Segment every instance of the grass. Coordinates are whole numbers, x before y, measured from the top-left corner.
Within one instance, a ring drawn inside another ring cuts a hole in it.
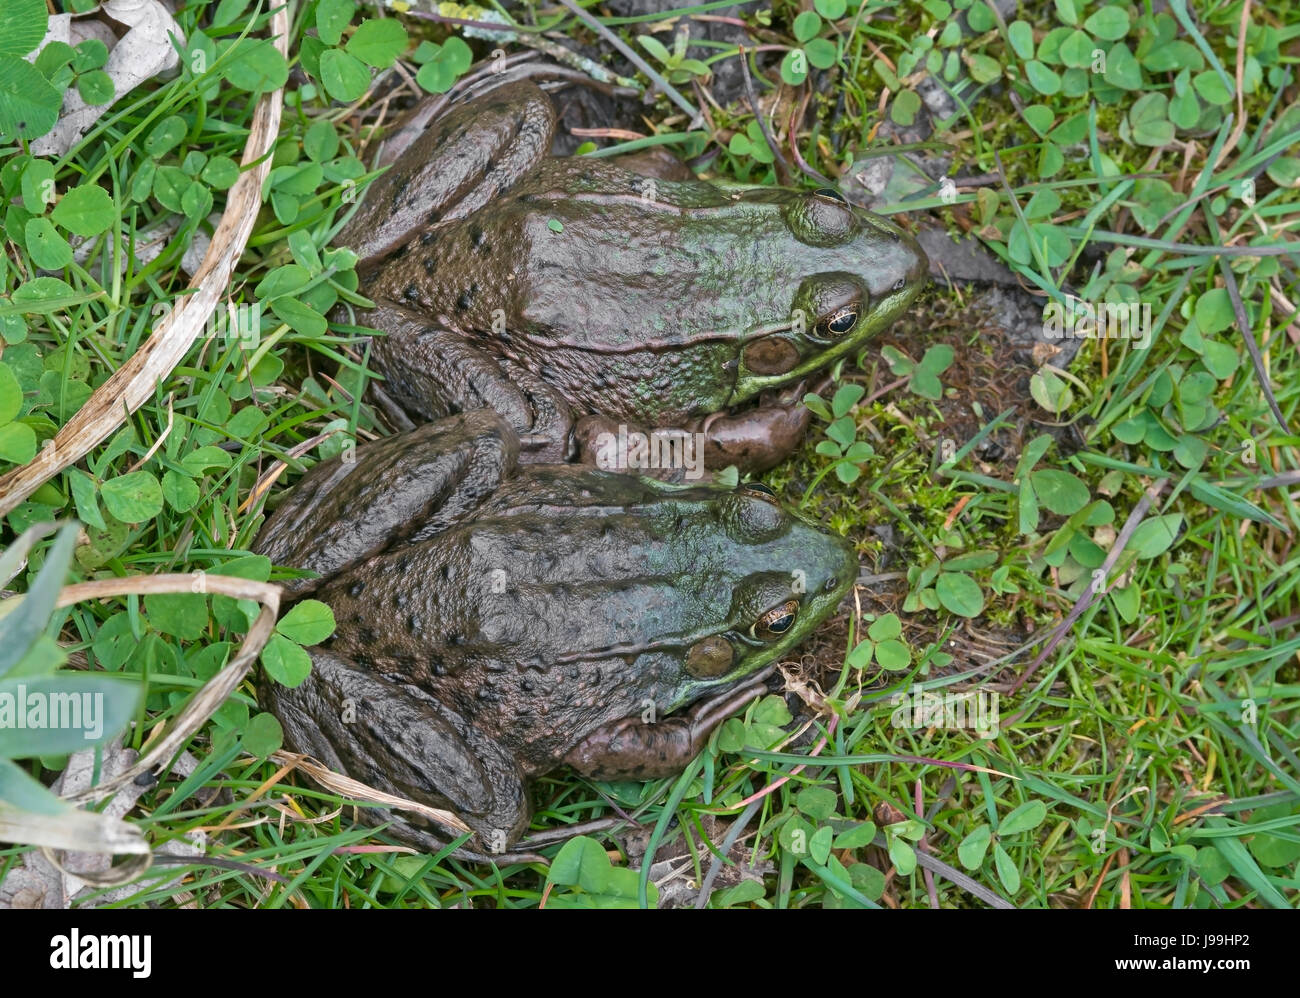
[[[1297,506],[1296,263],[1281,253],[1297,224],[1298,117],[1288,105],[1300,19],[1292,6],[1249,7],[1241,69],[1242,4],[1176,3],[1156,19],[1134,4],[1031,4],[1010,24],[980,5],[817,2],[817,19],[779,2],[755,33],[761,43],[837,55],[797,137],[801,159],[846,183],[854,153],[906,143],[948,159],[945,174],[989,177],[946,198],[935,178],[900,171],[886,208],[977,236],[1031,288],[1092,301],[1151,304],[1151,342],[1085,339],[1066,373],[1012,355],[973,288],[932,289],[824,393],[848,390],[799,455],[766,477],[790,501],[858,543],[864,579],[853,599],[785,668],[790,695],[752,705],[680,779],[604,785],[559,772],[537,784],[535,827],[550,828],[622,813],[640,830],[599,839],[615,866],[600,875],[610,897],[629,902],[653,878],[661,899],[691,905],[707,880],[717,906],[1295,907],[1300,840]],[[207,337],[114,436],[7,514],[6,539],[31,523],[73,515],[88,525],[72,570],[83,579],[198,571],[266,578],[270,567],[247,556],[275,461],[289,465],[272,486],[278,493],[302,466],[382,431],[365,398],[365,341],[352,327],[324,329],[320,317],[356,287],[348,259],[326,254],[331,228],[366,167],[347,147],[381,119],[374,98],[403,79],[394,69],[366,72],[361,94],[321,95],[349,84],[343,59],[341,71],[293,76],[265,208],[230,288],[232,301],[264,303],[263,338]],[[19,422],[39,445],[148,337],[154,308],[186,287],[180,254],[225,190],[220,157],[239,160],[257,87],[280,83],[266,51],[236,58],[266,27],[264,5],[192,3],[180,19],[213,40],[207,69],[143,87],[116,105],[66,157],[32,168],[17,144],[0,150],[0,179],[13,199],[49,172],[59,191],[102,185],[122,214],[121,242],[96,233],[88,261],[55,267],[67,284],[18,325],[4,310],[4,362],[23,391]],[[164,775],[132,812],[154,848],[203,832],[208,863],[157,867],[159,879],[112,903],[230,907],[555,906],[599,901],[536,863],[488,867],[412,852],[353,822],[353,806],[266,759],[275,746],[247,680],[190,743],[194,771]],[[127,744],[144,747],[232,653],[253,615],[225,596],[78,603],[53,625],[71,664],[137,679],[147,691]],[[304,45],[321,8],[291,3],[291,63],[321,67],[323,49],[383,64],[386,44],[426,83],[464,69],[445,26],[409,19],[410,45],[345,35]],[[675,145],[719,176],[772,183],[778,168],[743,98]],[[931,693],[997,694],[997,733],[910,711],[918,684]],[[24,200],[7,218],[6,293],[34,277],[43,246],[25,236],[39,205]],[[953,347],[937,396],[902,379],[892,347],[918,362],[939,343]],[[182,226],[152,263],[117,270],[131,236],[177,217]],[[923,77],[954,109],[923,139],[909,135]],[[686,131],[686,117],[661,97],[651,118],[665,135]],[[42,541],[14,588],[26,590],[50,548]],[[62,759],[24,760],[27,773],[49,782]],[[745,749],[777,726],[791,737],[772,751]],[[567,15],[555,23],[582,44],[595,36]],[[0,849],[0,878],[22,860],[22,847]],[[720,71],[736,49],[718,42],[709,61]],[[692,68],[668,53],[675,84]],[[647,25],[610,23],[627,40]]]

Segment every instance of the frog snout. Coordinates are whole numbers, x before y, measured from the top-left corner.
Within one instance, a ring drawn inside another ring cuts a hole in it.
[[[830,596],[837,592],[844,594],[851,590],[857,580],[859,568],[856,552],[852,546],[847,544],[839,544],[835,559],[827,565],[829,569],[822,588],[823,594]]]

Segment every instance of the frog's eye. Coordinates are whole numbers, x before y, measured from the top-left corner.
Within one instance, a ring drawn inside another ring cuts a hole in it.
[[[839,203],[847,206],[848,203],[844,196],[837,191],[831,188],[821,188],[814,191],[814,196]]]
[[[742,491],[747,494],[773,502],[776,502],[776,493],[769,487],[765,484],[760,482],[743,483]]]
[[[837,338],[851,331],[858,321],[859,311],[857,304],[851,304],[838,309],[818,322],[816,328],[816,333],[823,338]]]
[[[860,277],[843,272],[827,272],[810,275],[802,282],[792,301],[792,309],[801,312],[807,323],[804,334],[821,346],[833,344],[850,335],[855,335],[870,316],[871,291]]]
[[[789,600],[769,610],[758,619],[751,630],[753,636],[762,640],[776,640],[789,631],[795,622],[799,605],[796,600]]]
[[[906,285],[906,278],[900,278],[892,287],[891,291],[899,291],[903,290]]]

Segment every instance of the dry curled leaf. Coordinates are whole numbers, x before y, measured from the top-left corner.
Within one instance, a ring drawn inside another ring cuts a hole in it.
[[[106,109],[147,80],[176,69],[180,62],[175,45],[184,45],[185,39],[171,12],[158,0],[106,0],[99,12],[129,29],[119,40],[104,24],[110,50],[104,71],[113,82],[114,95],[106,105],[88,105],[76,88],[69,88],[65,95],[62,111],[54,130],[32,142],[32,154],[39,156],[51,155],[60,156],[70,150],[103,115]],[[56,40],[69,42],[72,28],[64,17],[53,17],[43,45]]]

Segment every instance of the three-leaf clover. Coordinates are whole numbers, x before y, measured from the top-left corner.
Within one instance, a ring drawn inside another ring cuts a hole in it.
[[[1050,435],[1042,434],[1032,439],[1024,448],[1017,466],[1016,479],[1019,489],[1018,503],[1019,529],[1022,534],[1032,534],[1038,527],[1040,505],[1058,515],[1071,516],[1083,509],[1090,501],[1090,493],[1086,484],[1071,473],[1054,469],[1031,471],[1054,441]]]
[[[922,397],[936,401],[942,398],[943,387],[939,377],[954,362],[954,349],[946,344],[936,344],[928,349],[919,363],[914,361],[905,353],[892,346],[882,347],[882,355],[895,375],[909,377],[909,390]]]
[[[586,836],[578,836],[569,840],[553,858],[547,877],[547,887],[565,887],[570,889],[548,894],[547,907],[563,909],[638,908],[639,872],[630,868],[613,866],[605,849],[596,839]],[[652,881],[647,888],[647,899],[651,908],[658,905],[658,888]]]
[[[31,64],[24,59],[45,37],[49,16],[44,0],[8,0],[0,8],[0,143],[9,144],[21,138],[34,139],[47,133],[56,123],[62,100],[62,89],[51,85],[42,66]],[[51,74],[58,68],[49,66]]]
[[[367,91],[371,81],[370,69],[388,69],[408,46],[407,30],[395,18],[364,19],[341,48],[333,47],[320,52],[318,62],[320,78],[327,94],[338,101],[350,102],[358,99]],[[322,4],[317,11],[317,27],[322,39],[333,38],[339,21],[346,25],[351,16],[350,5]]]
[[[36,452],[36,435],[32,427],[19,419],[24,406],[24,399],[22,387],[12,367],[0,360],[0,462],[24,464],[32,460]]]
[[[761,127],[756,120],[750,120],[743,132],[737,131],[731,136],[728,146],[729,153],[741,157],[747,156],[762,164],[771,164],[774,160],[774,154],[762,132]]]
[[[687,32],[679,32],[675,35],[673,47],[671,51],[660,41],[652,35],[640,35],[637,40],[650,54],[664,66],[667,79],[672,83],[676,84],[689,82],[694,75],[705,79],[712,72],[705,63],[700,60],[686,57],[690,37]]]
[[[909,876],[915,871],[917,864],[915,850],[912,843],[920,841],[926,830],[925,825],[920,820],[911,819],[886,826],[883,829],[890,858],[900,876]]]
[[[276,631],[262,650],[261,661],[271,679],[291,688],[300,685],[310,672],[311,662],[310,657],[303,647],[318,644],[333,633],[336,621],[328,604],[312,599],[305,599],[295,605],[276,623]]]
[[[829,423],[826,429],[826,439],[817,443],[816,452],[833,460],[837,477],[845,484],[850,484],[860,477],[862,464],[874,456],[874,450],[867,442],[856,440],[857,428],[851,411],[865,392],[863,385],[847,384],[838,388],[829,405],[818,395],[810,393],[804,397],[804,404],[814,413]]]
[[[784,726],[791,722],[792,716],[782,696],[770,695],[761,699],[744,718],[729,718],[719,730],[717,745],[721,752],[736,753],[743,751],[747,747],[766,751],[785,737]]]
[[[989,846],[993,846],[994,863],[999,880],[1009,892],[1014,893],[1018,890],[1021,880],[1020,871],[1012,858],[1002,845],[1002,841],[1012,836],[1035,829],[1044,821],[1047,815],[1047,807],[1040,801],[1030,801],[1015,808],[999,822],[996,831],[988,824],[981,824],[966,836],[958,846],[958,859],[965,868],[972,871],[979,869],[985,859]]]
[[[433,93],[446,93],[457,79],[465,73],[473,62],[473,54],[468,45],[457,36],[451,36],[440,46],[428,41],[422,42],[417,48],[413,57],[420,66],[416,78],[421,87]]]
[[[902,605],[904,612],[912,613],[922,609],[937,610],[941,607],[951,613],[968,618],[977,617],[984,609],[984,594],[979,584],[968,572],[988,567],[997,560],[996,552],[975,552],[951,559],[945,562],[932,561],[923,567],[914,565],[909,568],[907,573],[910,590]]]
[[[902,671],[911,664],[911,649],[901,638],[902,628],[900,620],[894,613],[887,613],[870,624],[867,630],[867,637],[856,645],[849,654],[847,660],[850,666],[860,669],[865,667],[874,659],[881,668],[887,671]]]
[[[82,239],[100,235],[118,220],[119,213],[110,194],[97,184],[87,183],[72,188],[58,197],[54,165],[46,159],[19,157],[15,165],[23,163],[18,185],[22,195],[21,204],[10,208],[10,226],[22,225],[22,236],[33,261],[41,270],[58,271],[73,261],[73,249],[65,233]]]
[[[837,45],[827,39],[819,37],[825,26],[823,19],[832,23],[845,15],[847,7],[846,0],[814,0],[815,10],[802,11],[794,20],[792,30],[799,47],[789,50],[781,64],[781,77],[789,86],[797,86],[807,78],[810,65],[819,69],[827,69],[834,65],[839,56]]]

